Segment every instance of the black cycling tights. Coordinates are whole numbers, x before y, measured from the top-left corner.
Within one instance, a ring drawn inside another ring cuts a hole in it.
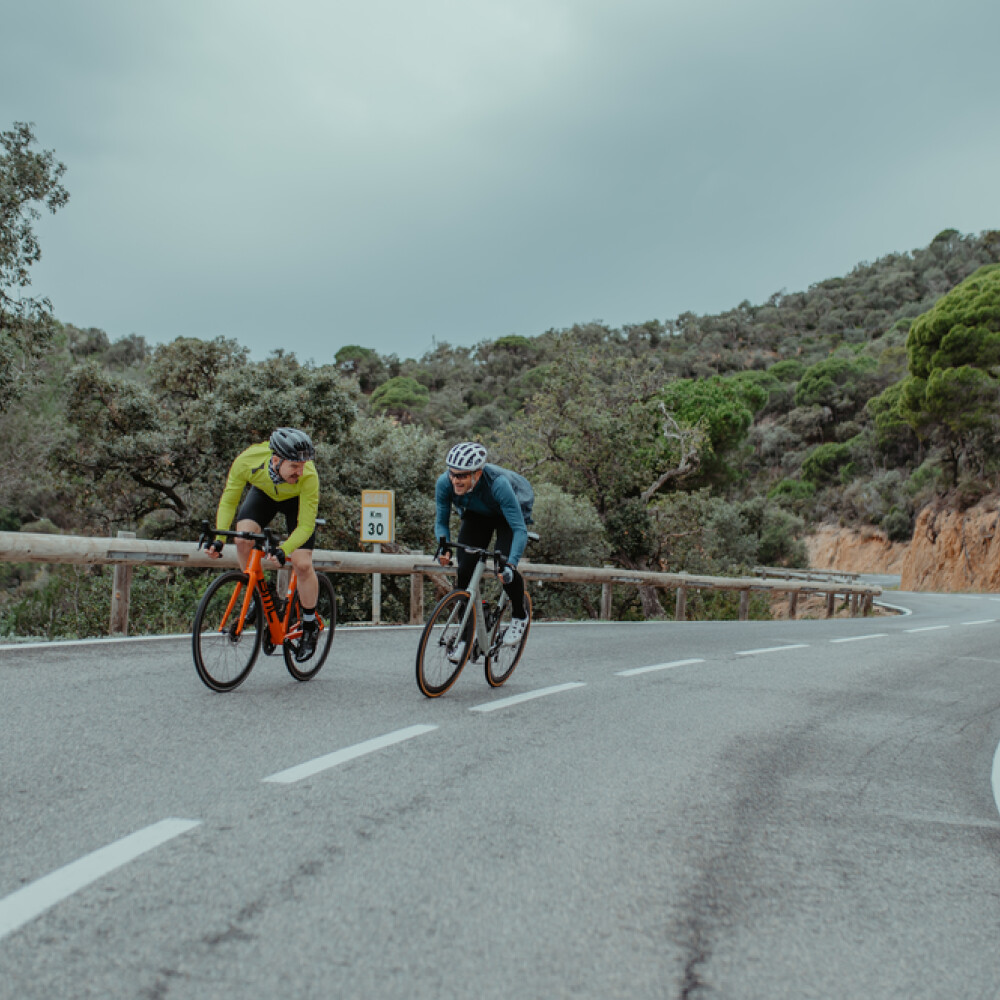
[[[463,516],[458,537],[459,542],[478,548],[487,548],[495,530],[497,536],[496,548],[509,556],[513,537],[512,530],[504,517],[493,517],[469,511]],[[511,602],[511,612],[514,617],[522,618],[526,616],[524,597],[524,580],[515,568],[512,583],[503,586]],[[477,557],[459,548],[457,552],[458,567],[457,576],[457,589],[467,589],[475,568]]]

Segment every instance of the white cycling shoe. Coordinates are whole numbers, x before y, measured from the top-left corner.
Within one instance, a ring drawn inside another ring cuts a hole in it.
[[[464,641],[460,641],[448,655],[448,660],[454,664],[461,664],[465,653],[466,644]]]
[[[521,642],[528,627],[529,621],[528,617],[522,618],[513,617],[504,635],[503,644],[510,646],[516,646]]]

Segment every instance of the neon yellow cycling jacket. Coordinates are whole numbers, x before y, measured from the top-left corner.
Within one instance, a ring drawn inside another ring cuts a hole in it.
[[[319,479],[314,463],[307,461],[298,483],[273,483],[268,468],[272,453],[267,441],[251,446],[239,455],[232,463],[218,509],[216,521],[216,530],[228,530],[236,514],[246,484],[255,486],[277,502],[299,497],[298,523],[281,547],[288,556],[311,537],[314,531],[319,499]]]

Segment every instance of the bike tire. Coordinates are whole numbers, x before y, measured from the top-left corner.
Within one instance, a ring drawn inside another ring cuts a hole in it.
[[[237,628],[246,588],[250,578],[245,574],[236,570],[225,572],[212,582],[202,597],[196,611],[192,628],[192,645],[194,661],[198,675],[205,685],[215,692],[230,692],[246,680],[260,651],[264,624],[263,612],[259,598],[255,594],[242,630]]]
[[[519,643],[515,646],[505,646],[501,644],[503,635],[509,625],[512,616],[510,601],[505,601],[490,634],[490,649],[485,658],[484,666],[487,683],[494,688],[501,686],[508,680],[518,663],[523,653],[531,623],[531,606],[530,595],[525,591],[524,600],[529,622]]]
[[[466,605],[470,598],[469,591],[454,590],[445,595],[432,610],[421,636],[416,659],[416,679],[418,687],[426,697],[433,698],[442,695],[454,684],[469,658],[472,642],[466,642],[457,662],[451,659],[462,640],[461,627]],[[473,619],[470,623],[474,634],[475,623]]]
[[[301,613],[298,593],[295,594],[292,612],[289,618],[290,626],[290,633],[284,641],[282,649],[286,667],[290,675],[298,681],[305,682],[316,676],[326,660],[332,644],[336,623],[336,597],[333,587],[326,574],[318,573],[319,589],[316,610],[317,619],[320,624],[320,634],[314,655],[300,664],[295,658],[299,645],[301,631],[298,620]]]

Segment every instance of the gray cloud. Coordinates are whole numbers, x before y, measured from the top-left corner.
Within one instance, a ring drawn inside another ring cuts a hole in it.
[[[611,0],[291,2],[285,5],[215,0],[144,3],[37,1],[5,14],[5,57],[0,63],[0,125],[33,120],[40,143],[67,163],[71,205],[41,225],[44,255],[33,282],[63,320],[163,342],[179,335],[235,337],[261,357],[278,346],[323,362],[347,342],[418,356],[436,340],[462,344],[599,318],[614,324],[718,310],[842,273],[861,260],[925,244],[945,226],[973,232],[998,225],[998,193],[992,177],[1000,149],[992,45],[1000,27],[1000,6],[985,0],[852,2]]]

